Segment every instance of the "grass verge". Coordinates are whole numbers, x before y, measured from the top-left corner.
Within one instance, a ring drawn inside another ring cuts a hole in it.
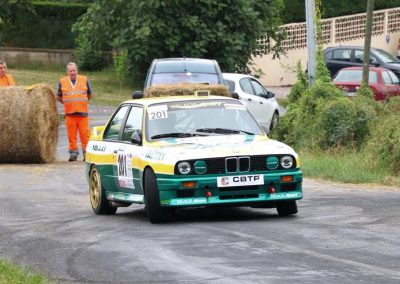
[[[337,153],[319,152],[299,151],[301,167],[305,177],[328,179],[334,181],[348,183],[354,183],[358,184],[363,183],[368,183],[381,184],[393,186],[400,186],[400,177],[389,176],[387,169],[377,166],[373,160],[365,153],[361,152],[343,152]]]
[[[15,284],[43,284],[52,283],[48,278],[41,274],[36,273],[32,273],[31,271],[24,269],[20,266],[14,265],[5,260],[0,260],[0,283]]]
[[[81,75],[88,76],[92,86],[94,94],[90,103],[93,104],[117,106],[122,102],[131,98],[132,91],[136,90],[140,90],[143,86],[134,86],[127,84],[130,82],[124,82],[121,88],[118,80],[114,71],[112,69],[96,72],[80,72]],[[13,75],[17,85],[23,85],[28,86],[41,83],[49,84],[51,86],[56,89],[60,78],[65,76],[65,66],[41,66],[19,66],[17,69],[9,68],[8,72]]]

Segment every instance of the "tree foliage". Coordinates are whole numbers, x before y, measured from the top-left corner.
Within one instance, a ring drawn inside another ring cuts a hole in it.
[[[130,70],[143,75],[147,69],[152,59],[166,57],[199,57],[217,59],[224,71],[235,71],[248,72],[251,56],[264,53],[273,46],[260,46],[257,40],[265,35],[271,40],[280,41],[282,36],[278,31],[280,11],[283,7],[282,0],[270,0],[266,1],[250,0],[194,0],[190,1],[178,0],[149,0],[145,1],[137,0],[97,0],[91,6],[86,14],[74,25],[74,30],[78,32],[78,46],[82,41],[90,39],[92,47],[100,49],[120,49],[126,48],[128,52]]]

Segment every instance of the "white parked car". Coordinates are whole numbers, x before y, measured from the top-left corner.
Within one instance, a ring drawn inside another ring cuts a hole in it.
[[[275,97],[275,94],[267,90],[255,77],[245,74],[227,73],[223,73],[223,77],[226,85],[228,86],[231,93],[236,93],[239,98],[255,118],[262,126],[267,127],[271,130],[276,126],[279,120],[279,105]]]

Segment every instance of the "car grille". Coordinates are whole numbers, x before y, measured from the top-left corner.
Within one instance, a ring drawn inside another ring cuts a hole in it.
[[[205,161],[207,165],[207,174],[230,174],[254,172],[263,171],[272,171],[266,167],[266,160],[268,157],[268,155],[260,155],[256,156],[247,156],[227,157],[204,159],[198,159]],[[187,160],[190,164],[192,169],[191,174],[195,174],[193,170],[194,168],[194,163],[198,160]],[[177,166],[178,162],[175,167],[175,174],[180,175]],[[279,159],[283,156],[287,155],[272,155]],[[280,164],[275,170],[281,170],[283,169]],[[296,168],[296,164],[294,161],[292,168]],[[293,157],[293,158],[295,162],[295,158]]]

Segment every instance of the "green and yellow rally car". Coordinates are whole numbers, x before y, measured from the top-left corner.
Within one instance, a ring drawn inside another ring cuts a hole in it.
[[[118,207],[135,203],[144,204],[150,223],[168,222],[171,210],[181,207],[217,206],[225,205],[276,208],[280,217],[298,213],[296,201],[302,198],[302,174],[298,157],[292,148],[280,142],[270,139],[240,101],[227,97],[204,95],[132,99],[120,105],[105,126],[93,128],[86,153],[86,166],[91,206],[96,214],[114,214]]]

